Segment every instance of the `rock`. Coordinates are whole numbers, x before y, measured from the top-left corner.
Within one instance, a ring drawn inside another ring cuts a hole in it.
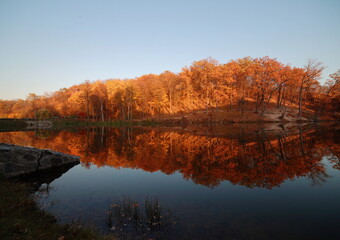
[[[41,170],[52,168],[71,163],[79,164],[79,157],[62,153],[49,150],[26,147],[16,145],[0,143],[0,174],[6,177],[12,177],[24,174],[35,172]]]
[[[7,144],[0,144],[0,152],[7,152],[11,150],[11,146]]]

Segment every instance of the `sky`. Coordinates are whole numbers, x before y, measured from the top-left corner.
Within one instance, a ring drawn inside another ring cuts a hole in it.
[[[324,82],[328,75],[340,69],[340,0],[334,0],[166,0],[48,0],[0,0],[0,99],[25,99],[29,93],[45,94],[86,81],[103,80],[115,78],[125,79],[138,77],[150,73],[158,74],[167,70],[177,73],[185,66],[189,66],[195,61],[210,57],[226,64],[230,60],[249,56],[254,58],[268,56],[274,58],[283,63],[302,68],[308,59],[315,59],[323,63],[326,68],[321,81]]]

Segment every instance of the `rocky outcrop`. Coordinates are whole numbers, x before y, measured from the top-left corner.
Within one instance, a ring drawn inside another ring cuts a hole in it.
[[[17,145],[0,143],[0,174],[6,177],[12,177],[35,172],[42,170],[61,166],[67,164],[73,163],[78,165],[80,157],[76,156],[70,155],[50,150],[19,146]]]

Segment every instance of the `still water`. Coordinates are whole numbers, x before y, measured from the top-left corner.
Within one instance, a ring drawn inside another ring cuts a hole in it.
[[[288,125],[284,126],[268,125],[194,126],[184,128],[88,128],[60,130],[40,130],[25,132],[0,132],[0,142],[50,149],[66,153],[81,156],[81,163],[65,172],[61,175],[42,184],[36,194],[40,206],[57,217],[60,222],[67,223],[77,220],[84,224],[94,225],[103,232],[115,234],[122,239],[340,239],[340,127],[334,123],[326,125]]]

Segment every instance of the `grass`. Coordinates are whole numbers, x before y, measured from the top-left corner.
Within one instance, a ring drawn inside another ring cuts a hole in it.
[[[133,238],[143,236],[147,239],[162,239],[166,236],[171,234],[174,226],[179,219],[173,215],[171,209],[164,209],[161,207],[157,198],[153,199],[145,198],[144,205],[125,197],[123,200],[115,202],[108,211],[107,220],[107,224],[111,230],[113,232],[119,237],[124,239],[128,236],[133,237]]]
[[[103,240],[116,239],[111,236],[105,236],[100,234],[95,230],[88,227],[84,227],[75,223],[71,225],[60,225],[53,216],[38,208],[31,194],[30,187],[25,184],[4,179],[0,176],[0,239],[13,240],[23,240],[21,239],[33,240],[60,239],[58,240],[95,239]]]

